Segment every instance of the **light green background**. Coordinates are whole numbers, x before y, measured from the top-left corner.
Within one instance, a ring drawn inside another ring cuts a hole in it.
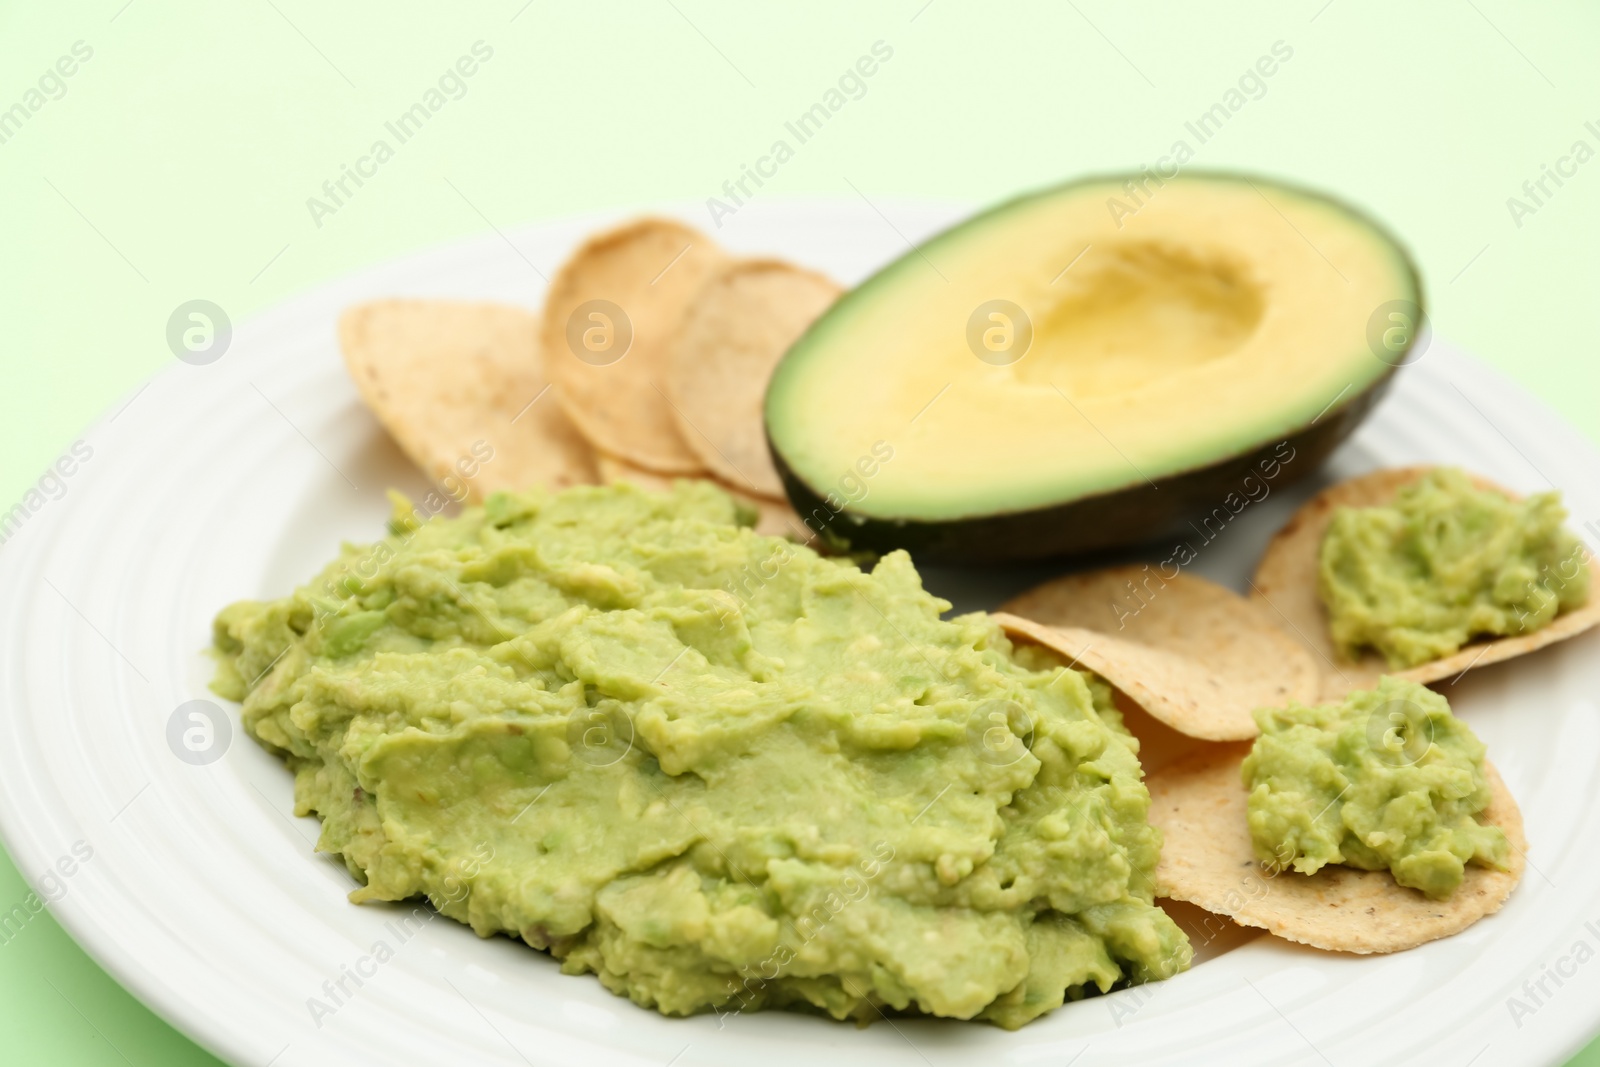
[[[1248,167],[1329,188],[1367,206],[1406,238],[1425,273],[1436,329],[1520,380],[1589,434],[1598,435],[1595,292],[1600,292],[1600,161],[1585,164],[1517,227],[1506,201],[1581,138],[1600,148],[1584,122],[1600,119],[1600,9],[1571,0],[1522,6],[1503,0],[1114,4],[1107,0],[1017,3],[906,0],[798,5],[661,0],[632,3],[318,4],[303,0],[242,0],[224,5],[170,0],[100,0],[79,4],[5,4],[0,10],[0,111],[17,102],[79,40],[94,54],[0,149],[0,397],[0,500],[9,508],[86,423],[169,360],[164,323],[179,302],[206,297],[238,319],[319,282],[380,260],[484,229],[640,201],[711,196],[880,38],[895,54],[854,100],[769,183],[763,194],[912,195],[985,201],[1077,173],[1154,162],[1279,39],[1294,55],[1197,155],[1196,165]],[[178,1065],[214,1062],[120,991],[45,914],[0,948],[0,1040],[9,1063]],[[480,38],[495,50],[460,100],[449,104],[337,213],[315,226],[305,203]],[[0,858],[0,911],[27,892],[16,870]],[[1594,1047],[1575,1062],[1600,1065]]]

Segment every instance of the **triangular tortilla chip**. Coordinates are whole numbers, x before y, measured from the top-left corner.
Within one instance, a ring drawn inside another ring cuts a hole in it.
[[[1073,664],[1099,675],[1156,719],[1189,736],[1209,740],[1240,740],[1255,737],[1259,731],[1250,712],[1277,700],[1281,684],[1265,676],[1224,674],[1190,657],[1101,632],[1077,628],[1055,628],[1000,611],[993,616],[1011,638],[1036,643],[1054,651]]]
[[[1314,657],[1278,627],[1267,609],[1207,579],[1179,571],[1168,577],[1149,565],[1129,564],[1064,576],[1035,587],[1001,606],[1003,611],[1054,627],[1090,630],[1189,658],[1230,683],[1238,695],[1229,712],[1239,730],[1226,732],[1231,740],[1252,737],[1256,733],[1247,713],[1256,706],[1282,706],[1290,701],[1309,702],[1319,694],[1322,680]],[[1223,740],[1223,730],[1213,729],[1199,736]]]

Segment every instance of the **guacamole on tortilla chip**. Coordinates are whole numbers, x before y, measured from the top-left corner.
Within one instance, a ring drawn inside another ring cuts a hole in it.
[[[1340,654],[1353,660],[1364,646],[1377,649],[1397,671],[1452,654],[1478,635],[1506,636],[1533,632],[1550,623],[1559,612],[1583,605],[1589,597],[1590,573],[1583,544],[1562,525],[1567,516],[1557,492],[1539,493],[1519,501],[1476,485],[1460,470],[1441,468],[1400,489],[1387,506],[1337,509],[1320,547],[1319,592],[1328,611],[1330,633]]]
[[[683,482],[659,497],[624,486],[496,496],[458,517],[419,522],[401,499],[387,539],[345,550],[319,577],[282,600],[234,603],[216,618],[217,692],[242,701],[245,728],[293,769],[297,811],[322,817],[321,849],[339,853],[359,882],[353,901],[424,898],[484,936],[506,932],[554,955],[567,973],[593,972],[608,989],[669,1014],[795,1006],[864,1021],[898,1008],[1016,1027],[1074,997],[1177,973],[1191,961],[1187,938],[1151,900],[1160,835],[1151,826],[1136,748],[1101,682],[1062,666],[1042,650],[1014,648],[985,614],[941,619],[949,604],[927,593],[905,553],[888,554],[869,572],[747,528],[753,517],[706,483]]]
[[[1240,770],[1248,791],[1248,823],[1257,859],[1272,869],[1314,874],[1326,864],[1337,863],[1368,870],[1390,870],[1397,882],[1439,900],[1448,897],[1461,883],[1467,862],[1506,870],[1509,844],[1501,828],[1479,824],[1475,816],[1490,803],[1490,787],[1484,772],[1484,745],[1451,711],[1445,698],[1419,684],[1385,676],[1375,689],[1353,691],[1343,702],[1311,707],[1297,705],[1255,712],[1260,733]]]

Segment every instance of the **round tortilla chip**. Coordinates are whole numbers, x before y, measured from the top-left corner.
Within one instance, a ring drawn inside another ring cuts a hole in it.
[[[754,528],[759,533],[770,536],[787,537],[792,540],[805,540],[810,533],[787,503],[771,500],[746,493],[737,488],[713,479],[703,479],[711,481],[721,489],[758,512],[758,519]],[[661,493],[670,491],[676,478],[641,469],[615,457],[599,454],[596,460],[601,481],[605,484],[627,483],[649,492]]]
[[[1368,871],[1332,864],[1309,876],[1289,870],[1272,876],[1256,862],[1247,823],[1247,793],[1239,772],[1249,745],[1213,746],[1183,762],[1151,775],[1147,783],[1151,795],[1150,822],[1162,831],[1163,844],[1155,875],[1158,896],[1187,901],[1244,925],[1259,927],[1280,937],[1327,950],[1366,954],[1398,951],[1458,932],[1501,907],[1522,877],[1527,847],[1520,811],[1494,766],[1484,763],[1493,796],[1480,818],[1503,829],[1510,844],[1510,869],[1505,872],[1469,864],[1462,884],[1446,901],[1433,901],[1418,891],[1398,885],[1388,871]]]
[[[537,316],[513,306],[440,300],[384,300],[352,306],[339,319],[338,334],[347,369],[370,409],[411,459],[435,481],[465,483],[466,499],[475,501],[496,490],[525,490],[537,484],[554,489],[597,481],[591,450],[563,413],[540,366]],[[464,474],[476,462],[477,470],[470,478]],[[484,460],[485,445],[494,451]]]
[[[684,315],[668,348],[667,388],[684,442],[725,483],[780,501],[787,498],[769,453],[764,424],[763,406],[766,387],[775,366],[789,347],[844,290],[823,275],[776,260],[745,260],[725,264],[708,278]]]
[[[1268,544],[1253,577],[1251,599],[1267,607],[1284,630],[1315,655],[1323,671],[1322,701],[1338,700],[1354,689],[1371,688],[1384,673],[1421,683],[1452,679],[1469,670],[1519,656],[1600,625],[1600,562],[1589,560],[1593,583],[1588,604],[1558,615],[1550,624],[1532,633],[1471,641],[1454,654],[1401,671],[1391,671],[1381,655],[1369,649],[1355,662],[1341,657],[1334,648],[1318,586],[1321,544],[1335,510],[1340,507],[1371,507],[1389,503],[1400,488],[1423,477],[1433,467],[1417,466],[1374,471],[1327,488],[1302,506]],[[1487,480],[1475,477],[1476,485],[1515,498],[1515,494]]]
[[[727,260],[724,254],[706,235],[673,220],[645,218],[590,238],[568,259],[552,281],[546,298],[542,335],[548,370],[561,404],[576,427],[595,448],[626,460],[635,466],[667,474],[693,474],[705,468],[681,437],[666,392],[666,347],[682,315],[708,275]]]
[[[1314,657],[1276,624],[1267,608],[1209,580],[1182,572],[1168,579],[1145,565],[1131,564],[1061,577],[1038,586],[1003,604],[1001,610],[1054,627],[1090,630],[1189,658],[1230,682],[1237,695],[1236,710],[1316,700],[1321,687],[1321,675]],[[1248,734],[1230,735],[1239,738],[1254,736],[1253,724]]]
[[[1030,641],[1055,651],[1072,663],[1100,676],[1159,721],[1188,736],[1214,741],[1241,740],[1255,737],[1259,731],[1250,712],[1263,704],[1263,693],[1273,692],[1278,683],[1222,674],[1205,663],[1177,653],[1089,629],[1050,627],[1003,611],[992,616],[1012,638]]]

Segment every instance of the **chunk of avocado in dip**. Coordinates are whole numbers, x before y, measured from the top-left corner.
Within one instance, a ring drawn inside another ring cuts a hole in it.
[[[1447,898],[1461,883],[1467,862],[1505,870],[1510,845],[1499,827],[1480,824],[1474,816],[1489,805],[1491,792],[1484,770],[1484,744],[1450,710],[1445,697],[1417,684],[1386,675],[1373,690],[1355,690],[1341,703],[1256,710],[1260,733],[1242,766],[1242,777],[1249,792],[1247,817],[1256,857],[1273,872],[1290,868],[1311,875],[1330,862],[1370,870],[1390,870],[1397,882],[1437,899]]]
[[[593,972],[608,989],[668,1014],[795,1006],[865,1022],[898,1008],[1017,1027],[1071,998],[1181,972],[1192,959],[1188,939],[1151,898],[1160,834],[1151,827],[1137,748],[1101,682],[1009,641],[983,613],[946,619],[903,551],[884,556],[870,572],[747,528],[753,518],[707,482],[681,482],[666,496],[620,486],[496,496],[456,517],[417,523],[402,500],[385,540],[345,550],[317,579],[281,600],[232,604],[216,619],[217,692],[242,701],[245,728],[294,770],[297,811],[322,817],[321,850],[339,853],[358,881],[355,902],[421,897],[484,936],[505,932],[553,954],[567,973]]]
[[[1514,500],[1492,489],[1479,488],[1459,469],[1439,468],[1401,489],[1387,506],[1337,509],[1320,547],[1319,592],[1328,610],[1330,632],[1340,654],[1354,660],[1363,647],[1375,648],[1396,671],[1450,655],[1478,635],[1521,635],[1548,625],[1560,612],[1583,605],[1589,596],[1590,573],[1583,544],[1562,525],[1567,516],[1556,491]]]

